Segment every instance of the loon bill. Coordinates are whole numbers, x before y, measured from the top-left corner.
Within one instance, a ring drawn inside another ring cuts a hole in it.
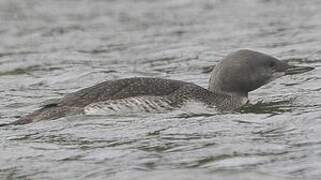
[[[232,111],[237,109],[248,102],[248,92],[252,91],[271,81],[284,75],[287,75],[306,72],[314,69],[310,67],[292,66],[273,57],[259,52],[243,49],[230,54],[220,61],[211,72],[208,89],[203,88],[195,84],[187,82],[175,80],[156,78],[139,77],[114,80],[108,80],[93,86],[68,94],[62,98],[44,105],[39,109],[7,125],[13,124],[14,125],[30,123],[36,121],[57,119],[66,116],[81,114],[89,114],[95,111],[104,110],[115,112],[119,111],[126,107],[133,110],[151,112],[158,112],[175,109],[183,106],[186,102],[193,101],[200,102],[207,106],[213,107],[219,111]]]

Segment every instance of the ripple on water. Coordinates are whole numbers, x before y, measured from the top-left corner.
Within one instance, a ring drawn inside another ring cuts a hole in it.
[[[252,1],[247,3],[232,1],[185,0],[175,1],[166,0],[158,1],[74,1],[15,1],[1,0],[0,5],[0,71],[1,123],[10,122],[20,116],[36,109],[39,103],[46,100],[60,97],[66,93],[95,84],[104,80],[138,76],[153,76],[190,81],[207,88],[208,74],[216,63],[225,55],[238,48],[250,48],[265,52],[296,65],[311,66],[316,69],[307,73],[283,77],[251,93],[250,98],[253,104],[242,108],[240,112],[220,114],[209,112],[204,113],[193,109],[193,113],[180,111],[162,114],[139,114],[104,116],[77,116],[19,126],[0,127],[0,179],[180,179],[279,179],[319,179],[321,164],[320,83],[320,66],[321,52],[319,48],[320,40],[321,14],[319,1]]]

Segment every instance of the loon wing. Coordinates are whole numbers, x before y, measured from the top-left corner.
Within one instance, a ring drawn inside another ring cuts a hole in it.
[[[67,95],[61,99],[51,100],[43,105],[40,109],[32,113],[22,117],[11,124],[23,124],[46,119],[56,119],[61,117],[83,113],[90,114],[88,112],[107,109],[113,110],[122,108],[129,105],[125,103],[134,104],[139,104],[138,108],[142,108],[146,111],[153,112],[161,111],[181,106],[186,100],[192,97],[197,100],[205,101],[211,101],[212,97],[202,96],[203,93],[209,93],[209,91],[194,84],[181,81],[156,78],[127,78],[129,79],[109,80],[88,88],[83,89]]]
[[[181,81],[164,79],[156,78],[127,78],[129,79],[112,80],[108,80],[88,88],[83,89],[65,96],[58,105],[63,106],[84,107],[90,104],[100,102],[111,100],[125,99],[126,98],[141,96],[164,96],[172,93],[188,83]]]
[[[155,78],[130,78],[126,79],[114,80],[109,80],[98,84],[88,88],[83,89],[67,95],[60,99],[50,100],[42,104],[42,107],[32,113],[22,117],[18,120],[10,124],[23,124],[46,119],[55,119],[69,115],[79,114],[86,112],[86,109],[101,106],[102,103],[113,105],[119,100],[123,99],[123,101],[119,101],[120,104],[127,99],[136,97],[141,96],[145,96],[162,97],[171,94],[185,85],[190,84],[182,81],[170,80]],[[158,106],[163,106],[160,104],[168,102],[166,101],[159,101]],[[157,105],[152,105],[146,108],[152,109]],[[159,98],[154,98],[154,103],[158,102]],[[108,107],[108,105],[103,107]]]
[[[171,96],[149,96],[143,95],[145,96],[140,96],[124,98],[116,100],[109,100],[93,103],[84,107],[84,113],[88,115],[105,115],[117,113],[125,113],[123,114],[131,113],[144,112],[148,113],[153,112],[153,113],[164,112],[172,110],[181,106],[183,104],[177,104],[173,100]]]

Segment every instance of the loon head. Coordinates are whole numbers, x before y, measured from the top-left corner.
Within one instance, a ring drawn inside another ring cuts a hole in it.
[[[287,62],[283,62],[274,57],[258,52],[250,50],[244,49],[230,54],[224,58],[216,65],[211,74],[209,85],[209,90],[214,92],[231,94],[235,94],[247,97],[248,92],[252,91],[282,76],[289,74],[294,74],[306,72],[314,68],[309,67],[297,66],[290,66]]]

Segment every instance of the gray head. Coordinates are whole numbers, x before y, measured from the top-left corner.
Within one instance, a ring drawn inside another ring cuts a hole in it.
[[[209,85],[209,90],[214,92],[223,93],[238,94],[243,96],[247,96],[248,92],[252,91],[271,81],[272,81],[284,75],[293,73],[293,71],[298,70],[298,66],[291,66],[286,63],[279,60],[271,56],[262,53],[244,49],[237,51],[229,55],[216,65],[211,74]]]

